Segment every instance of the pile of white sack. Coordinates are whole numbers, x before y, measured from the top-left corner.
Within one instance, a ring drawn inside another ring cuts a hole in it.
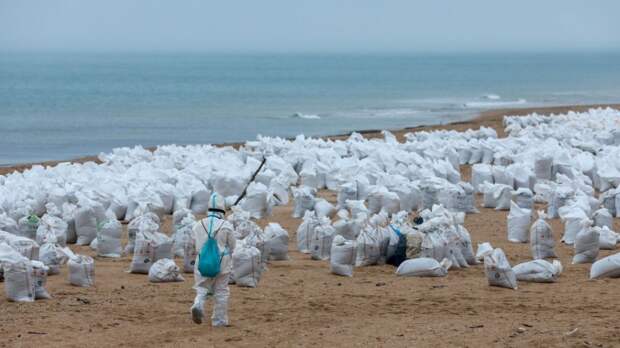
[[[92,246],[101,258],[133,254],[130,271],[147,274],[156,262],[183,256],[183,272],[192,270],[197,247],[192,245],[191,226],[197,215],[205,214],[211,192],[222,194],[230,208],[264,158],[267,162],[232,215],[240,245],[232,254],[238,265],[234,282],[255,287],[267,261],[287,259],[288,232],[272,224],[263,233],[254,220],[271,216],[274,206],[287,204],[291,195],[294,200],[293,217],[303,218],[297,237],[298,248],[318,260],[331,260],[336,273],[350,275],[352,267],[402,260],[402,249],[409,259],[435,259],[414,262],[415,274],[423,264],[431,274],[441,274],[444,270],[475,264],[469,234],[463,226],[464,213],[476,213],[475,194],[483,194],[483,207],[509,211],[508,240],[521,243],[530,242],[534,260],[555,256],[543,219],[561,218],[564,224],[562,242],[575,248],[573,263],[594,263],[592,278],[615,274],[614,259],[598,259],[599,249],[614,249],[619,237],[613,229],[613,218],[620,216],[620,112],[609,108],[547,116],[536,115],[503,118],[507,137],[500,139],[492,128],[463,131],[425,131],[406,134],[403,143],[387,130],[380,139],[366,139],[356,132],[341,140],[310,138],[301,135],[292,140],[260,136],[238,148],[207,145],[159,146],[153,152],[140,147],[115,149],[110,153],[99,155],[99,163],[62,163],[52,166],[35,165],[31,169],[0,176],[0,241],[31,261],[41,261],[48,274],[55,274],[64,263],[90,265],[90,259],[71,257],[61,251],[68,242]],[[173,213],[174,227],[171,237],[161,232],[161,218]],[[548,205],[544,218],[532,222],[535,203]],[[415,226],[403,216],[416,211],[426,220],[421,226]],[[472,165],[471,182],[462,181],[460,165]],[[123,232],[119,221],[128,221],[128,246],[119,245]],[[505,266],[500,251],[488,256],[493,267]],[[320,197],[322,188],[338,194],[333,204]],[[593,272],[603,263],[603,271]]]

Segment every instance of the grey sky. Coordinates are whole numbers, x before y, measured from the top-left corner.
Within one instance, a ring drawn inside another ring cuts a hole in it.
[[[245,0],[203,1],[193,0],[176,1],[166,0],[0,0],[0,50],[177,50],[210,51],[424,51],[588,50],[620,50],[620,0],[615,0],[443,0],[430,1],[402,0]]]

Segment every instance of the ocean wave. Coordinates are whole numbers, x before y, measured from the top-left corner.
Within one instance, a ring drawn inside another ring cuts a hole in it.
[[[487,95],[483,95],[482,98],[488,100],[499,100],[502,98],[499,95],[495,94],[485,94]]]
[[[294,113],[291,117],[295,118],[306,119],[321,119],[320,115],[312,114]]]
[[[466,108],[489,108],[509,106],[526,104],[528,100],[522,99],[517,100],[497,101],[477,101],[467,102],[462,105]]]

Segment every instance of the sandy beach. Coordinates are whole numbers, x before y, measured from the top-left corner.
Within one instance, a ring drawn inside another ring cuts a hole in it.
[[[290,204],[275,208],[272,217],[258,221],[261,226],[277,221],[290,233],[289,261],[272,261],[256,289],[231,286],[230,328],[214,329],[207,325],[194,325],[188,312],[194,296],[192,274],[185,274],[185,283],[150,284],[146,276],[127,273],[131,258],[107,259],[98,257],[87,247],[70,246],[77,252],[93,256],[96,261],[96,287],[87,289],[70,286],[67,281],[67,268],[63,267],[60,275],[49,276],[47,288],[54,298],[32,303],[13,303],[0,296],[0,347],[60,346],[168,346],[172,347],[209,346],[382,346],[399,347],[456,346],[471,347],[494,346],[551,347],[580,346],[620,346],[620,324],[616,323],[620,306],[619,279],[588,281],[589,264],[571,265],[573,248],[559,243],[563,226],[558,218],[550,221],[558,246],[556,250],[565,269],[557,283],[545,284],[519,282],[519,290],[488,287],[482,264],[464,269],[451,270],[446,278],[397,278],[391,265],[356,268],[351,279],[330,274],[328,261],[311,261],[309,256],[296,251],[296,231],[301,219],[291,218],[292,208]],[[513,244],[506,240],[506,212],[478,207],[480,213],[467,215],[465,225],[471,234],[474,246],[487,241],[503,249],[512,265],[530,259],[529,244]],[[465,130],[491,126],[503,138],[502,119],[504,115],[546,114],[585,110],[594,106],[564,106],[543,108],[489,110],[469,121],[444,125],[424,126],[395,130],[394,134],[402,141],[404,133],[439,129]],[[27,169],[31,164],[0,168],[0,175]],[[319,194],[333,203],[337,198],[335,192],[323,191]],[[461,166],[462,180],[469,181],[470,166]],[[171,218],[167,215],[162,232],[171,233]],[[364,137],[380,137],[379,131],[364,131]],[[620,230],[620,219],[614,219],[614,231]],[[599,258],[618,251],[601,250]],[[96,160],[95,156],[75,160],[81,162]],[[4,293],[4,284],[0,282],[0,292]],[[52,165],[59,162],[46,162],[42,165]]]

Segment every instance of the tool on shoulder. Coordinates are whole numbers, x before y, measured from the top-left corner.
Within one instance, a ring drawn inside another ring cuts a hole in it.
[[[233,206],[235,206],[244,198],[247,193],[247,190],[249,186],[255,179],[258,174],[266,163],[266,157],[263,157],[263,159],[260,165],[256,171],[254,173],[246,185],[244,189],[237,199],[234,203]]]

